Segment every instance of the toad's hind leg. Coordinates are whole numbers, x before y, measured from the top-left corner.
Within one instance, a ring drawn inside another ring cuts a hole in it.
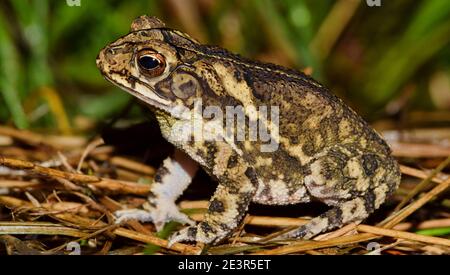
[[[298,238],[309,239],[320,233],[354,222],[364,220],[385,201],[387,197],[395,191],[400,181],[400,174],[398,165],[392,157],[365,151],[358,150],[351,146],[340,145],[331,148],[310,162],[308,174],[305,178],[305,183],[311,196],[331,206],[331,209],[295,230],[280,236],[284,238]]]
[[[336,206],[319,216],[314,218],[304,225],[295,230],[282,235],[279,239],[290,238],[296,238],[309,239],[323,232],[337,228],[349,223],[357,221],[361,221],[367,218],[373,208],[367,208],[366,203],[371,200],[368,195],[367,197],[357,198],[344,202],[340,205]]]

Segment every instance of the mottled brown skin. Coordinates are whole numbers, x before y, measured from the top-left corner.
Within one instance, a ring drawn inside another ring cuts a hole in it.
[[[177,241],[195,240],[207,243],[216,243],[230,235],[242,220],[250,202],[281,205],[307,202],[313,199],[321,201],[333,207],[309,223],[283,236],[310,238],[322,232],[364,219],[384,202],[396,189],[400,180],[399,168],[384,140],[362,119],[344,103],[316,81],[297,71],[270,64],[249,60],[217,47],[200,44],[186,34],[166,28],[157,18],[142,16],[134,22],[130,33],[104,48],[99,55],[97,63],[104,76],[109,80],[147,103],[156,113],[163,135],[178,148],[184,151],[218,181],[219,185],[211,201],[204,221],[181,231],[173,238]],[[225,106],[279,106],[279,148],[273,152],[261,152],[261,142],[222,142],[206,141],[178,142],[170,136],[170,128],[180,119],[173,110],[178,106],[192,107],[195,98],[201,98],[204,105],[220,106],[225,112]],[[152,78],[140,73],[136,60],[136,53],[148,48],[164,56],[167,63],[164,72]]]

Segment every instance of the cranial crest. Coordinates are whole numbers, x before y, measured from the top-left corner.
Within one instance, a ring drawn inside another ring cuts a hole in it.
[[[164,23],[159,19],[156,17],[152,16],[142,15],[134,20],[132,23],[131,27],[131,31],[135,31],[147,29],[158,28],[163,28],[165,27],[165,23]]]

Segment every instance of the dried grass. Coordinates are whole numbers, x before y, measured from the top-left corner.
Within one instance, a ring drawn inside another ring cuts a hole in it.
[[[309,218],[247,215],[243,225],[232,238],[220,245],[206,248],[200,245],[175,244],[169,248],[166,238],[177,226],[166,227],[166,231],[157,233],[152,225],[131,221],[121,225],[114,224],[113,212],[124,207],[137,207],[143,204],[150,185],[137,182],[142,178],[151,180],[155,173],[155,168],[138,162],[125,156],[116,155],[113,147],[104,145],[102,139],[94,139],[91,143],[80,137],[50,137],[27,131],[23,131],[1,126],[0,133],[3,142],[0,148],[0,244],[0,254],[54,254],[69,253],[65,249],[68,243],[75,241],[83,245],[82,254],[143,254],[145,244],[154,245],[153,250],[161,254],[252,254],[267,255],[290,254],[369,254],[378,253],[395,255],[412,254],[450,254],[450,236],[429,236],[418,234],[416,230],[450,228],[450,213],[448,207],[448,190],[450,183],[450,177],[444,172],[448,166],[450,159],[433,158],[441,163],[431,170],[418,169],[425,157],[429,157],[428,145],[414,144],[414,152],[424,152],[412,157],[409,152],[409,164],[400,166],[404,177],[400,188],[387,205],[397,205],[395,209],[384,206],[377,211],[378,215],[384,215],[384,219],[376,225],[362,224],[351,224],[337,230],[323,234],[309,241],[299,240],[271,241],[274,236],[307,222]],[[180,201],[179,207],[194,220],[201,221],[207,206],[207,200],[195,201]],[[111,174],[100,173],[100,168],[106,164],[114,170]],[[372,251],[368,249],[373,241],[377,242],[379,249]],[[394,147],[394,154],[401,155],[403,151],[396,152]]]

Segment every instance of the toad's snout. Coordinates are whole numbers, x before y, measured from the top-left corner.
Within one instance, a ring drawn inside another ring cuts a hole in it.
[[[102,72],[102,75],[105,71],[105,61],[106,63],[105,54],[104,54],[106,47],[99,52],[99,53],[96,58],[96,65],[98,69]]]

